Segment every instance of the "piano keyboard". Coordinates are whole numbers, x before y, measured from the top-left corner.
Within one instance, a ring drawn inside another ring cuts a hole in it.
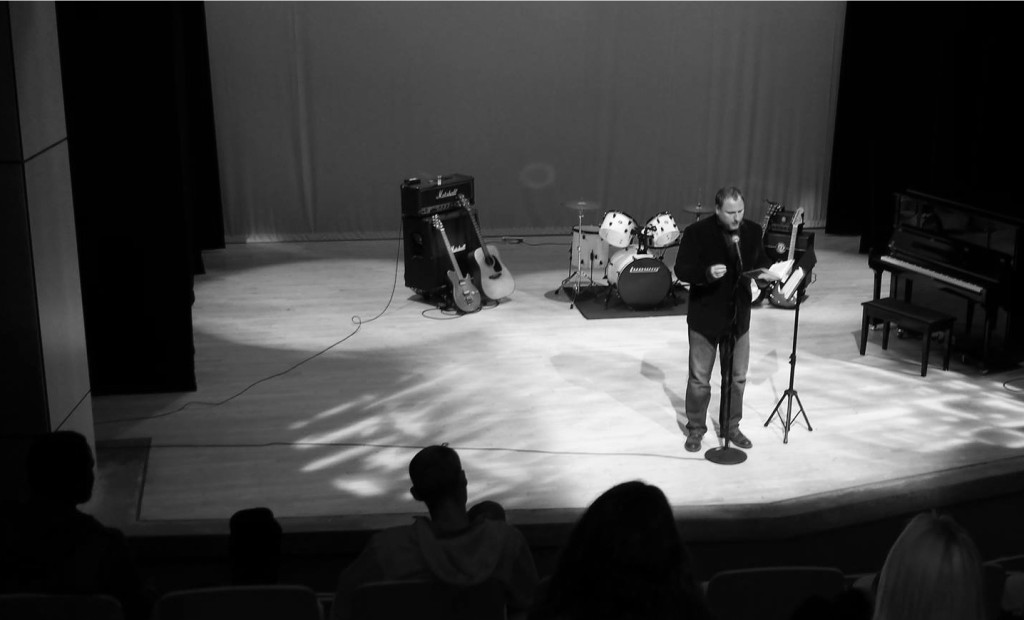
[[[879,256],[880,261],[889,264],[917,273],[930,277],[938,281],[953,285],[976,294],[980,294],[985,290],[980,286],[961,279],[955,278],[946,274],[923,267],[919,265],[901,260],[888,255]]]

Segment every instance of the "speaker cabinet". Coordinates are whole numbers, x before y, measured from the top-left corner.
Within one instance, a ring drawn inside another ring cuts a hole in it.
[[[788,258],[790,240],[791,236],[790,232],[782,233],[769,230],[764,236],[763,240],[766,253],[774,262],[783,261]],[[798,259],[809,249],[813,249],[814,245],[814,233],[807,233],[799,232],[796,238],[796,249],[793,258]]]
[[[773,214],[768,223],[767,230],[772,232],[789,234],[792,229],[792,223],[796,213],[795,211],[782,210]],[[803,224],[799,225],[802,230]]]
[[[446,273],[452,268],[449,254],[445,247],[441,233],[433,223],[433,216],[417,217],[403,217],[405,285],[423,296],[435,296],[452,287]],[[476,264],[471,255],[480,245],[469,212],[463,208],[435,214],[443,227],[450,243],[452,252],[464,276],[469,276],[469,266]]]

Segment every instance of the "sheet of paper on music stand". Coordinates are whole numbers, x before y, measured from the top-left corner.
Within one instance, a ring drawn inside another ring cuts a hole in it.
[[[769,267],[769,271],[777,275],[780,280],[784,280],[789,274],[792,269],[794,264],[794,260],[788,260],[784,261],[781,261],[774,264]]]
[[[797,268],[783,286],[782,291],[783,297],[786,299],[791,299],[794,293],[798,288],[804,277],[804,270],[801,268]]]
[[[770,270],[765,268],[759,268],[746,271],[741,274],[742,275],[752,279],[761,278],[759,279],[770,281],[780,281],[784,278],[779,277],[777,274]]]

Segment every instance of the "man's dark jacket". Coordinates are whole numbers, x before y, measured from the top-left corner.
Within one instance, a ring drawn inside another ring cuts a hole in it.
[[[751,298],[749,277],[741,277],[740,267],[735,254],[730,248],[730,237],[738,233],[743,271],[769,266],[773,263],[764,251],[761,227],[754,222],[743,220],[738,232],[726,233],[715,215],[700,220],[687,227],[683,232],[674,268],[675,275],[682,281],[690,283],[689,304],[687,312],[688,326],[712,342],[717,342],[729,329],[735,308],[738,337],[749,330]],[[708,268],[715,264],[725,264],[728,270],[725,276],[716,281],[709,281]]]

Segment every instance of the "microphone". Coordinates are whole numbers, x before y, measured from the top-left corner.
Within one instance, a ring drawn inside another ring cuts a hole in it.
[[[735,247],[738,261],[739,269],[742,273],[743,269],[743,264],[742,257],[740,249],[740,239],[739,235],[731,235],[731,241]]]

